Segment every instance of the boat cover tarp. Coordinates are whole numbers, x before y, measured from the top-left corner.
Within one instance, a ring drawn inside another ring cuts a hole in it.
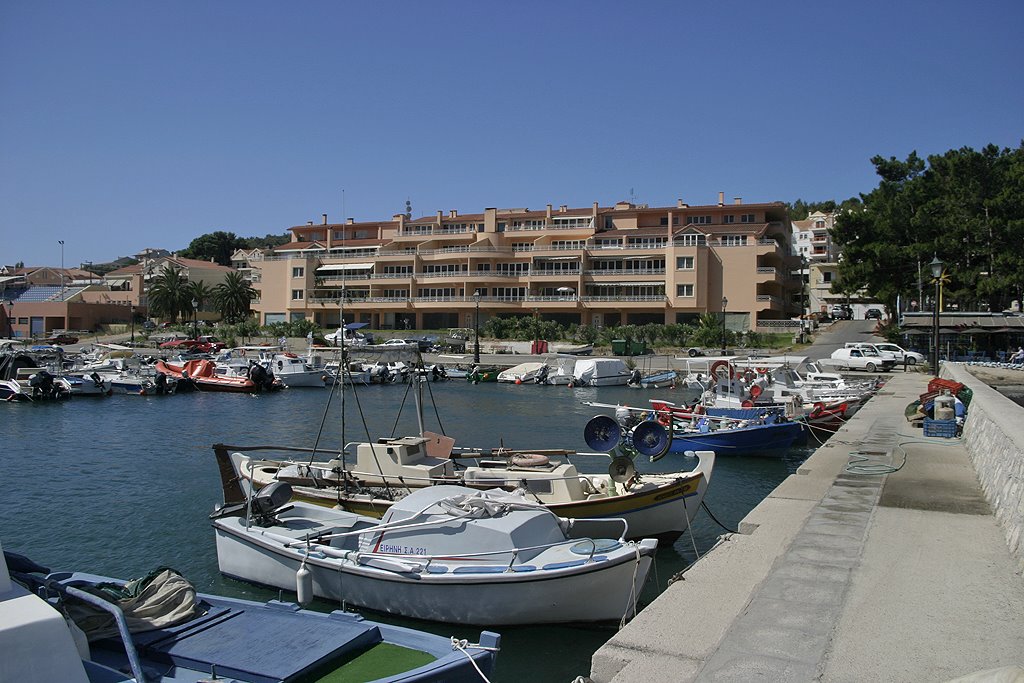
[[[19,369],[28,368],[39,368],[38,364],[33,357],[27,354],[20,353],[0,355],[0,379],[7,380],[15,379]]]
[[[115,604],[122,610],[130,632],[135,633],[158,629],[191,619],[196,614],[196,592],[192,584],[176,571],[166,567],[160,567],[141,578],[132,580],[122,585],[115,583],[102,583],[78,588]],[[95,606],[79,601],[69,601],[67,608],[69,615],[85,633],[90,641],[117,636],[118,630],[111,614]]]

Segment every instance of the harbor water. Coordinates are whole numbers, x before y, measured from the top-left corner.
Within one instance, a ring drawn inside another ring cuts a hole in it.
[[[5,469],[0,537],[6,550],[20,552],[53,569],[74,569],[123,578],[140,576],[161,564],[178,569],[203,591],[262,600],[277,597],[277,593],[220,577],[208,514],[221,499],[221,487],[211,445],[218,442],[239,446],[267,444],[337,449],[342,441],[342,422],[347,442],[418,432],[413,397],[404,385],[375,385],[339,392],[317,389],[295,389],[260,395],[199,393],[170,396],[116,396],[43,404],[15,403],[3,405]],[[672,390],[633,390],[622,387],[572,388],[554,386],[478,384],[455,381],[424,384],[424,428],[454,437],[458,446],[586,450],[582,427],[593,415],[613,412],[582,405],[583,400],[644,406],[651,397],[672,398]],[[769,457],[718,457],[705,501],[721,526],[701,511],[691,530],[674,544],[661,546],[640,604],[653,600],[671,577],[714,545],[724,527],[735,528],[740,519],[804,461],[812,445]],[[567,681],[589,672],[591,654],[612,635],[614,625],[495,628],[504,637],[493,681]],[[406,620],[374,614],[374,618],[474,640],[480,629]],[[655,463],[637,462],[640,472],[669,471],[691,466],[684,458],[670,455]],[[574,462],[585,472],[606,472],[610,460],[604,456],[574,456]],[[313,608],[329,610],[340,606],[318,601]]]

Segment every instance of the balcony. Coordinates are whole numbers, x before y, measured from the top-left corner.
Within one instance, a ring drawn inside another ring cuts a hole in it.
[[[764,294],[758,294],[755,300],[759,303],[768,303],[772,308],[779,307],[779,308],[783,307],[784,303],[783,299],[777,296]]]
[[[665,294],[658,294],[656,295],[604,295],[600,296],[592,295],[584,295],[580,297],[581,301],[587,303],[596,303],[607,302],[611,303],[632,302],[641,302],[664,303],[668,300]]]
[[[623,268],[619,269],[588,269],[583,272],[588,276],[631,276],[635,275],[640,276],[664,276],[666,272],[666,268],[648,268],[638,269]]]

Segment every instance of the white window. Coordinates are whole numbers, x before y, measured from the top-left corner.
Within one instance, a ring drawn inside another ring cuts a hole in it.
[[[740,223],[755,223],[755,214],[742,214],[740,218]]]
[[[689,223],[693,224],[704,225],[712,223],[712,216],[708,215],[702,216],[689,216]]]
[[[676,292],[677,297],[694,297],[694,284],[677,284],[676,287],[677,291]]]
[[[724,215],[722,218],[722,222],[725,224],[731,224],[735,222],[735,216],[733,215]]]
[[[292,267],[292,277],[297,278],[304,277],[304,267]]]
[[[304,300],[304,290],[299,289],[297,290],[292,290],[291,295],[292,300]]]
[[[689,256],[681,256],[676,259],[677,263],[676,266],[678,270],[692,270],[694,267],[694,258]]]
[[[706,244],[706,236],[702,234],[695,234],[691,233],[677,236],[675,239],[675,244],[679,246],[698,246]]]

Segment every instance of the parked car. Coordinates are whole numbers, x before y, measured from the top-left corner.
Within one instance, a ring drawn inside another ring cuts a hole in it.
[[[153,330],[157,328],[156,323],[150,320],[145,320],[142,324],[142,328],[146,330]]]
[[[63,333],[59,333],[40,340],[38,340],[44,343],[58,345],[74,344],[78,343],[79,338],[74,336]]]
[[[832,306],[830,313],[831,317],[835,320],[852,320],[853,318],[852,308],[848,306],[840,304],[836,304]]]
[[[410,347],[414,345],[418,346],[417,341],[415,340],[408,341],[403,339],[395,338],[386,340],[383,344],[385,346],[391,346]]]
[[[892,353],[896,359],[897,363],[900,364],[905,362],[909,365],[915,365],[918,363],[924,363],[926,359],[924,355],[920,353],[906,350],[895,344],[886,342],[874,345],[881,351]]]
[[[895,360],[890,353],[888,358],[884,358],[875,351],[859,348],[840,348],[831,353],[832,364],[846,370],[864,370],[868,372],[874,372],[878,371],[887,372],[895,366]]]
[[[868,308],[865,313],[864,318],[865,320],[872,319],[881,320],[883,317],[882,311],[877,308]]]
[[[704,356],[705,354],[703,350],[697,347],[689,347],[686,352],[689,357],[694,358],[692,357]]]

